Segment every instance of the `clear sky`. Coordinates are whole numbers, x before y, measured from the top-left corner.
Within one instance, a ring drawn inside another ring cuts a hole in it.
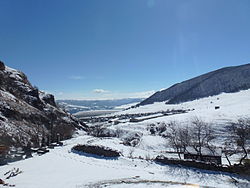
[[[81,99],[138,97],[147,95],[162,88],[166,88],[176,83],[213,70],[226,66],[245,64],[250,62],[250,0],[244,0],[0,0],[0,58],[9,66],[21,70],[27,74],[32,83],[41,89],[55,94],[58,99],[71,98]]]

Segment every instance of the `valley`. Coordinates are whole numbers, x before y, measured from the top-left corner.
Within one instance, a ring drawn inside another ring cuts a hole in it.
[[[101,117],[92,118],[92,122],[90,121],[83,122],[88,126],[93,128],[92,132],[87,133],[83,131],[78,131],[72,139],[63,142],[63,146],[58,148],[52,149],[49,153],[22,161],[11,163],[0,168],[0,175],[4,178],[4,173],[14,168],[19,168],[24,172],[17,176],[4,181],[21,188],[46,187],[54,187],[54,185],[62,187],[126,187],[130,186],[143,187],[147,184],[147,187],[184,187],[188,186],[215,187],[248,187],[250,184],[249,180],[236,174],[229,174],[225,172],[220,172],[170,165],[163,165],[152,161],[158,156],[162,156],[178,159],[178,155],[168,143],[168,139],[156,134],[150,132],[150,126],[161,126],[173,120],[181,122],[182,125],[188,124],[194,117],[198,117],[211,124],[216,131],[217,137],[213,142],[217,147],[223,147],[224,140],[227,138],[226,129],[229,122],[235,121],[240,117],[247,117],[250,110],[250,106],[242,101],[250,101],[250,90],[246,90],[235,93],[227,93],[179,104],[170,105],[163,102],[129,109]],[[121,152],[121,157],[116,159],[101,157],[85,153],[79,154],[72,152],[72,147],[78,144],[83,144],[101,146],[107,147]],[[164,111],[169,112],[182,109],[186,113],[174,114],[158,117],[159,111]],[[130,122],[131,118],[136,116],[142,116],[147,119],[139,122]],[[232,164],[238,163],[239,158],[239,154],[235,154],[230,157]],[[222,159],[222,165],[229,165],[223,154]],[[101,126],[100,135],[95,135],[95,131]],[[214,108],[219,105],[219,109]]]
[[[250,21],[250,0],[105,0],[0,0],[0,184],[0,188],[167,188],[199,187],[204,188],[250,188]]]
[[[0,95],[2,103],[0,117],[1,129],[6,135],[2,134],[0,138],[2,144],[0,174],[1,182],[0,187],[9,187],[14,186],[20,188],[65,187],[126,187],[130,186],[137,187],[185,187],[189,186],[212,187],[250,187],[248,163],[249,143],[248,133],[244,138],[244,145],[240,145],[235,139],[237,135],[232,133],[231,126],[248,126],[250,106],[250,89],[227,93],[222,92],[219,94],[179,103],[171,104],[166,101],[143,105],[136,99],[127,99],[116,101],[97,101],[101,104],[112,103],[110,107],[93,107],[99,110],[82,111],[84,106],[74,106],[77,104],[69,104],[61,103],[57,106],[53,96],[39,90],[31,85],[24,74],[7,66],[0,72],[5,81],[1,86]],[[18,124],[27,124],[26,129],[15,129]],[[73,107],[77,112],[73,114],[66,112]],[[83,148],[83,151],[77,151],[73,148]],[[90,106],[97,102],[88,101]],[[114,154],[117,157],[108,157]],[[64,105],[64,110],[59,106]],[[248,132],[248,127],[243,130]],[[10,136],[15,134],[20,137]],[[12,109],[11,113],[6,109]],[[107,153],[106,157],[101,153]],[[33,137],[37,140],[29,139]]]

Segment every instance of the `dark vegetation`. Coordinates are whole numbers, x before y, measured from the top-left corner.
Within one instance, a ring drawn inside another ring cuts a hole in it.
[[[88,134],[89,134],[95,137],[116,137],[117,135],[115,131],[110,129],[109,129],[103,125],[101,124],[99,125],[97,125],[89,128],[89,130]]]
[[[225,152],[224,152],[227,159],[230,165],[231,165],[231,163],[229,159],[230,156],[240,151],[242,151],[243,154],[239,162],[241,166],[243,162],[248,156],[250,148],[250,118],[239,118],[238,121],[230,123],[230,124],[228,127],[229,134],[229,138],[225,141],[224,148]]]
[[[171,146],[175,149],[178,154],[180,159],[181,159],[180,153],[186,151],[188,147],[192,147],[197,153],[202,159],[202,148],[207,148],[212,151],[214,147],[211,143],[211,141],[215,139],[215,135],[213,130],[209,124],[197,118],[194,118],[191,123],[191,125],[183,126],[177,125],[179,124],[173,121],[168,124],[168,126],[170,130],[168,134],[166,136],[168,139]]]
[[[156,112],[146,113],[128,114],[117,115],[101,117],[89,117],[81,118],[81,121],[84,123],[101,123],[111,121],[111,123],[113,119],[118,119],[118,123],[122,120],[127,120],[129,119],[131,121],[135,120],[134,122],[144,121],[145,120],[152,119],[158,117],[158,116],[150,118],[147,118],[147,116],[149,116],[159,114],[159,117],[164,116],[166,116],[178,114],[185,113],[189,111],[191,111],[191,109],[187,109],[189,110],[169,110]],[[141,118],[140,120],[136,118]],[[143,118],[144,117],[146,118]]]
[[[173,164],[210,170],[222,171],[241,174],[246,175],[250,175],[250,163],[248,157],[250,149],[250,118],[242,118],[234,122],[229,123],[228,130],[229,135],[226,140],[224,144],[223,150],[222,150],[228,161],[229,165],[225,166],[211,162],[207,161],[202,161],[204,154],[202,153],[202,149],[205,148],[211,151],[213,154],[217,148],[212,144],[213,141],[217,136],[214,131],[209,124],[197,118],[194,118],[189,125],[180,125],[180,123],[174,121],[167,123],[162,123],[150,124],[148,127],[148,131],[153,135],[159,135],[166,138],[171,146],[179,156],[179,160],[173,159],[169,159],[165,157],[161,156],[156,158],[156,162],[161,162],[165,164]],[[196,155],[200,155],[199,160],[181,160],[181,154],[188,153],[187,147],[193,148],[196,153]],[[238,164],[232,165],[230,161],[230,157],[235,154],[240,155],[241,157]]]
[[[200,161],[188,160],[169,159],[169,158],[162,156],[157,156],[154,161],[157,162],[168,165],[179,165],[187,167],[197,168],[206,170],[219,171],[225,172],[234,173],[241,175],[245,175],[249,177],[250,177],[250,167],[249,160],[245,160],[243,164],[242,165],[236,164],[237,165],[227,166],[217,165],[213,163],[208,163]]]
[[[92,154],[104,157],[119,157],[120,155],[121,154],[117,151],[103,146],[98,146],[82,145],[77,145],[72,148],[73,153],[74,152],[81,152],[85,153]]]
[[[98,126],[90,127],[89,130],[88,134],[93,136],[95,137],[99,137],[103,138],[108,137],[115,137],[120,138],[123,142],[121,143],[127,146],[131,146],[134,147],[139,144],[140,140],[141,140],[142,134],[138,132],[124,131],[126,130],[118,129],[114,130],[107,127],[103,125],[96,125]]]

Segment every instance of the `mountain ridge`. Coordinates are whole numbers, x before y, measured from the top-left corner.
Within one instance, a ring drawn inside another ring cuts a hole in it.
[[[53,95],[41,91],[36,87],[32,86],[27,77],[23,72],[7,67],[4,63],[0,61],[0,143],[9,146],[13,145],[20,146],[25,146],[29,144],[35,146],[39,146],[43,142],[52,142],[57,140],[57,136],[60,135],[61,139],[65,139],[70,138],[75,130],[79,128],[84,128],[84,125],[79,122],[78,119],[65,112],[57,106]]]
[[[234,92],[241,90],[250,89],[250,64],[245,64],[245,65],[226,67],[213,71],[198,76],[179,83],[175,84],[168,88],[157,92],[148,98],[141,102],[138,106],[142,105],[151,104],[155,102],[161,102],[165,101],[169,104],[174,104],[188,101],[210,96],[216,95],[223,92],[227,93]]]

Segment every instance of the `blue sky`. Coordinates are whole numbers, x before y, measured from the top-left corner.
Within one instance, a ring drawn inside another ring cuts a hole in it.
[[[0,0],[0,58],[9,66],[21,70],[27,74],[32,83],[41,89],[55,94],[58,99],[70,98],[74,99],[85,99],[120,98],[146,96],[153,92],[198,75],[226,66],[245,64],[250,62],[250,0],[244,0],[73,0]]]

